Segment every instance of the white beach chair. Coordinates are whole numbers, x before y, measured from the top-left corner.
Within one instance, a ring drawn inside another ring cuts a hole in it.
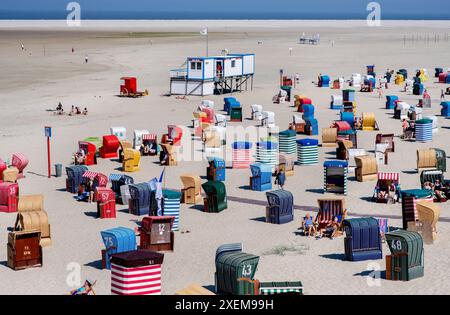
[[[275,113],[270,111],[263,111],[262,114],[261,126],[265,126],[270,128],[275,127]]]
[[[214,109],[214,102],[210,100],[202,100],[201,105],[202,106]]]
[[[121,126],[122,127],[111,127],[110,129],[110,133],[111,135],[115,135],[119,140],[126,140],[126,128]]]
[[[375,145],[375,157],[378,165],[384,165],[386,160],[385,158],[386,154],[386,151],[389,146],[389,143],[379,143]]]
[[[142,145],[143,139],[142,135],[143,136],[145,134],[149,134],[151,133],[147,130],[134,130],[134,132],[133,147],[137,150],[139,150],[141,145]]]
[[[343,99],[342,95],[331,95],[331,101],[333,106],[343,106]]]
[[[227,125],[227,119],[225,115],[221,114],[215,114],[215,122],[216,126],[221,126],[226,127]]]
[[[120,187],[121,197],[123,205],[128,205],[129,203],[129,199],[131,199],[130,191],[129,189],[129,185],[123,185],[121,186]]]
[[[401,120],[406,119],[408,119],[408,114],[409,110],[411,107],[408,103],[404,102],[398,102],[397,105],[397,109],[400,110],[400,118]]]
[[[254,104],[252,106],[251,104],[252,116],[252,120],[254,120],[261,121],[262,117],[263,106],[262,105]]]
[[[431,116],[423,117],[424,119],[428,119],[432,120],[432,131],[433,133],[437,133],[439,129],[439,125],[437,116],[433,116],[435,115]]]

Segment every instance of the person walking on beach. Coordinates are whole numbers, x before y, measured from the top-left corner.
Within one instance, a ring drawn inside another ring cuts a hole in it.
[[[279,188],[279,189],[283,190],[286,178],[285,174],[283,170],[280,170],[276,173],[275,184],[278,184]]]
[[[441,94],[440,98],[441,102],[444,101],[445,101],[445,94],[443,89],[441,89]]]
[[[23,52],[25,49],[25,47],[23,43],[21,43],[21,48]]]
[[[382,88],[384,87],[382,85],[381,82],[378,88],[378,93],[379,99],[381,99],[383,94]]]
[[[86,53],[85,58],[85,62],[87,65],[88,61],[88,56]]]

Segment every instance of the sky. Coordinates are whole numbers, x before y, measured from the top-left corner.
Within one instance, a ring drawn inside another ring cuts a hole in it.
[[[372,0],[228,0],[224,1],[210,0],[74,0],[81,5],[81,17],[85,19],[155,19],[159,18],[190,19],[218,19],[223,18],[234,19],[256,18],[275,19],[314,19],[318,18],[329,19],[352,19],[365,19],[368,13],[366,6]],[[441,19],[450,20],[450,0],[376,0],[381,6],[382,19]],[[72,0],[0,0],[0,19],[64,19],[67,15],[66,6]]]

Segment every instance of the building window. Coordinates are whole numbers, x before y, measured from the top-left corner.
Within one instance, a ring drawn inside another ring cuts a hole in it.
[[[232,60],[231,62],[231,66],[233,69],[236,65],[236,60]]]
[[[197,62],[197,70],[201,70],[202,68],[202,63],[201,62]]]
[[[190,64],[190,68],[191,70],[195,70],[196,68],[196,62],[191,62]]]

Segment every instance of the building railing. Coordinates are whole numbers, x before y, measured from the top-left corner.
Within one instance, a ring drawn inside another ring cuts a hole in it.
[[[170,78],[186,78],[187,76],[187,70],[185,69],[172,69],[174,70],[170,70]]]

